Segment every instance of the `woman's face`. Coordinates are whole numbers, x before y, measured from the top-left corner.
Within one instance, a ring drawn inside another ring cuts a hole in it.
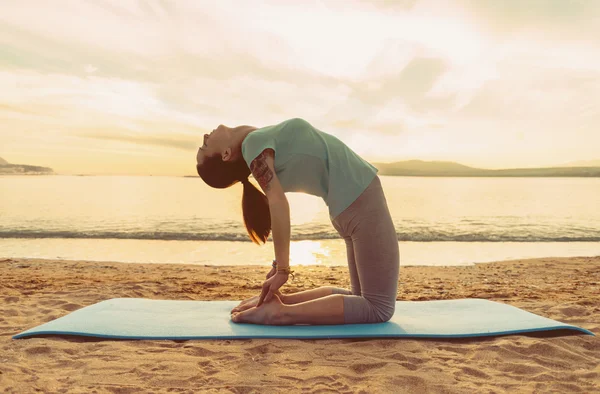
[[[206,157],[210,157],[221,153],[228,145],[230,138],[229,134],[231,129],[221,124],[209,134],[205,134],[203,137],[202,145],[199,149],[197,155],[197,164],[201,164],[205,156]]]

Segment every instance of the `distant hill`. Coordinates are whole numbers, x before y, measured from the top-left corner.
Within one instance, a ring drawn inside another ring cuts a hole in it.
[[[46,167],[28,165],[16,164],[9,164],[5,159],[0,158],[0,175],[48,175],[54,173],[53,169]]]
[[[371,163],[379,170],[379,175],[404,176],[458,177],[600,177],[600,166],[582,167],[560,167],[538,168],[523,168],[491,170],[469,167],[455,162],[411,160],[391,163]]]

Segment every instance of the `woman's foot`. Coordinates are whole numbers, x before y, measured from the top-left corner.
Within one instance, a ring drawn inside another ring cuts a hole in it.
[[[255,296],[253,297],[243,301],[230,311],[230,315],[231,314],[244,311],[249,309],[255,307],[258,303],[260,296]],[[274,294],[277,294],[282,302],[282,303],[286,303],[284,301],[283,295],[278,291]]]
[[[281,325],[285,324],[283,317],[283,310],[286,306],[282,302],[277,294],[274,294],[269,302],[265,302],[259,307],[250,307],[240,312],[233,312],[231,318],[234,323],[246,323],[272,325]]]
[[[256,306],[258,302],[259,298],[259,296],[255,296],[253,297],[243,301],[231,310],[230,314],[232,314],[243,311]]]

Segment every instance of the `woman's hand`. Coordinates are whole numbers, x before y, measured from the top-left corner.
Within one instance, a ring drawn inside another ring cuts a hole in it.
[[[234,308],[230,311],[230,314],[243,311],[257,306],[260,297],[258,296],[254,296],[252,297],[242,301]],[[280,299],[285,305],[285,295],[283,294],[278,290],[275,293]]]
[[[275,275],[277,271],[276,266],[273,266],[269,272],[266,277],[266,279],[268,279]]]
[[[280,287],[288,281],[289,274],[284,272],[276,272],[276,274],[272,276],[263,283],[263,287],[257,305],[257,307],[261,306],[263,302],[268,302],[272,297],[274,292],[277,292]]]

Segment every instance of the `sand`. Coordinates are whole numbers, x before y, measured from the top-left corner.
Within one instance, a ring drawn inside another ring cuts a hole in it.
[[[401,267],[398,300],[419,300],[481,298],[507,303],[537,314],[588,329],[599,336],[567,335],[570,331],[544,335],[513,335],[489,338],[450,340],[372,339],[288,340],[277,339],[172,341],[168,340],[105,340],[89,338],[53,336],[13,340],[12,335],[94,303],[116,297],[141,297],[155,299],[200,300],[241,300],[258,294],[268,266],[227,267],[183,265],[137,264],[0,258],[0,391],[12,393],[46,392],[103,393],[166,392],[177,393],[210,392],[250,393],[254,392],[451,393],[547,392],[570,393],[600,391],[600,259],[596,257],[528,259],[454,267]],[[283,288],[284,294],[323,285],[350,286],[346,267],[296,267],[296,279]]]

